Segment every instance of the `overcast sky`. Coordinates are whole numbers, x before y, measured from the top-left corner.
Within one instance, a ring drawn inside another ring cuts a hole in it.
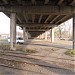
[[[9,33],[10,32],[9,28],[10,30],[10,20],[6,15],[1,12],[0,13],[0,33]]]
[[[0,12],[0,33],[10,33],[10,18],[7,17],[4,13]],[[22,32],[22,30],[19,30],[19,27],[17,27],[17,31]]]

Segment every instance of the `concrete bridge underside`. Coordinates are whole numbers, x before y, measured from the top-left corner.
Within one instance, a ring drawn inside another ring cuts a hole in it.
[[[14,49],[15,48],[16,32],[16,25],[20,26],[24,31],[23,32],[23,33],[25,37],[25,32],[27,32],[31,34],[31,36],[35,36],[35,37],[41,34],[50,29],[52,29],[57,26],[71,18],[73,18],[73,48],[75,48],[75,0],[0,0],[0,12],[4,12],[9,18],[10,16],[11,21],[10,19],[10,29],[11,45],[11,49]],[[53,30],[52,33],[53,35]],[[53,39],[53,36],[52,37]]]

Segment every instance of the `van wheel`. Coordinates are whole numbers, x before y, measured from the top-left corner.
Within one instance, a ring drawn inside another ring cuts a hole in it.
[[[19,44],[19,42],[16,43]]]

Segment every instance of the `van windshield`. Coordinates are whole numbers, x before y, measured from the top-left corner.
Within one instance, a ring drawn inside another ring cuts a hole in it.
[[[18,40],[22,40],[24,39],[20,37],[18,38],[16,39]]]

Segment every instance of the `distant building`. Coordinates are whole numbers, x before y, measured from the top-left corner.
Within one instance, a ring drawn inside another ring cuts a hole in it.
[[[0,38],[4,38],[2,39],[8,38],[9,34],[0,34]]]

